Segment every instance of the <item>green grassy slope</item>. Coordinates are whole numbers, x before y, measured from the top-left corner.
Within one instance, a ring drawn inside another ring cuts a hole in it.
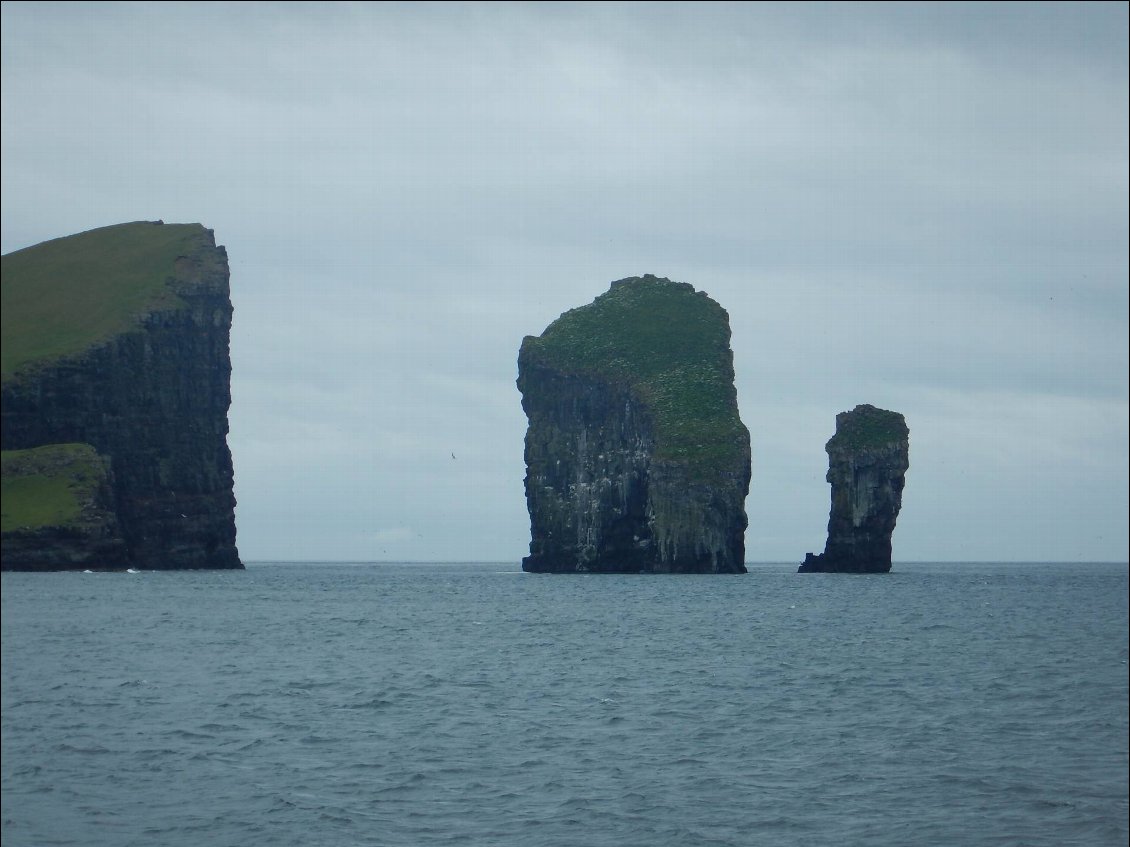
[[[592,375],[630,384],[652,409],[656,420],[657,458],[684,461],[705,470],[729,467],[740,457],[748,437],[737,411],[727,312],[720,305],[688,285],[648,275],[622,281],[590,304],[565,313],[538,338],[526,338],[527,355],[560,371]]]
[[[866,404],[858,405],[853,411],[837,416],[837,432],[827,444],[827,449],[877,447],[908,439],[909,433],[903,414],[880,409]]]
[[[176,257],[190,254],[207,234],[200,224],[157,224],[150,222],[135,222],[101,228],[35,245],[3,256],[0,286],[0,316],[2,335],[0,370],[5,381],[24,365],[48,362],[83,351],[92,345],[132,327],[137,316],[150,309],[173,308],[181,301],[165,282],[173,275]]]
[[[92,501],[98,488],[106,478],[106,467],[92,446],[85,444],[57,444],[26,450],[0,452],[0,531],[7,532],[22,528],[34,529],[46,526],[63,526],[77,522],[81,516],[83,506]]]

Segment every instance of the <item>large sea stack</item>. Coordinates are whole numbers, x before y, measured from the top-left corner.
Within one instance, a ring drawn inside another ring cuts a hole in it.
[[[531,523],[530,555],[523,560],[523,570],[537,572],[744,573],[745,498],[750,484],[750,438],[737,409],[728,314],[719,304],[689,285],[647,275],[619,280],[591,304],[565,313],[537,337],[525,337],[520,350],[518,385],[527,417],[525,490]]]
[[[50,241],[5,255],[2,261],[2,408],[3,492],[2,561],[4,570],[242,568],[236,547],[232,459],[227,443],[230,378],[229,336],[232,316],[226,251],[216,245],[212,231],[198,224],[163,224],[159,221],[120,224]]]
[[[908,469],[909,431],[902,414],[860,404],[853,411],[837,414],[835,435],[825,444],[829,459],[827,480],[831,485],[831,507],[825,551],[819,555],[808,553],[798,572],[888,573],[892,564],[892,536],[900,509],[906,473]]]

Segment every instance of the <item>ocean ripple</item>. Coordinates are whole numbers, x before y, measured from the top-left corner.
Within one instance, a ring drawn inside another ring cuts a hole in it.
[[[792,566],[756,568],[741,580],[694,577],[520,577],[497,566],[252,566],[246,572],[147,573],[145,577],[3,574],[3,837],[8,845],[491,845],[617,847],[669,845],[1125,845],[1127,837],[1127,566],[906,565],[886,578],[794,575]]]

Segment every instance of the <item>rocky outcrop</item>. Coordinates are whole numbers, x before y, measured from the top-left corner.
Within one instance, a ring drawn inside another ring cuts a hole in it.
[[[905,476],[908,469],[909,431],[902,414],[860,404],[853,411],[837,414],[835,435],[825,444],[829,459],[827,480],[831,485],[831,507],[825,551],[818,555],[808,553],[798,572],[885,573],[891,571],[892,549],[891,539],[901,507]]]
[[[591,304],[565,313],[538,337],[526,337],[520,349],[518,386],[529,423],[525,441],[525,489],[531,524],[530,555],[523,560],[523,570],[535,572],[587,572],[744,573],[745,500],[750,480],[750,435],[738,416],[728,316],[719,304],[689,285],[647,275],[620,280]]]
[[[98,338],[73,343],[53,328],[44,335],[60,334],[63,354],[25,357],[10,374],[7,361],[2,391],[2,448],[7,451],[74,442],[87,444],[110,462],[113,512],[123,540],[129,566],[148,569],[242,568],[236,548],[232,459],[227,443],[230,374],[229,341],[232,313],[226,252],[215,244],[213,233],[198,224],[168,225],[140,222],[80,234],[82,249],[69,251],[67,238],[23,250],[11,264],[39,285],[38,250],[45,266],[83,273],[85,265],[73,256],[92,255],[87,285],[105,285],[104,301],[129,300],[133,311],[123,326]],[[19,283],[4,256],[5,304]],[[5,532],[4,568],[9,567],[8,545],[16,538]],[[47,280],[66,295],[70,280]]]
[[[27,450],[3,451],[2,561],[4,570],[125,569],[131,564],[115,511],[113,478],[109,460],[85,444],[58,444]]]

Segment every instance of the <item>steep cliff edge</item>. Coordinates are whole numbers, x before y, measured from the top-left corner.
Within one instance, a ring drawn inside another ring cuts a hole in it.
[[[229,339],[232,313],[226,252],[203,225],[137,222],[102,228],[34,246],[3,256],[3,370],[0,446],[5,451],[21,451],[56,444],[83,444],[108,462],[104,499],[113,519],[105,524],[103,538],[115,523],[121,546],[127,566],[149,569],[242,568],[235,545],[233,470],[227,441],[230,388]],[[75,527],[67,524],[16,525],[6,520],[3,536],[3,568],[20,568],[33,536],[37,568],[53,561],[59,567],[75,567]],[[122,565],[108,552],[103,567]],[[39,475],[58,488],[49,469]]]
[[[531,523],[530,555],[523,560],[523,570],[538,572],[634,572],[744,573],[745,498],[750,484],[750,438],[738,415],[728,315],[720,305],[690,285],[648,275],[618,280],[591,304],[566,312],[538,337],[526,336],[520,348],[518,386],[529,423],[525,441],[525,488]]]
[[[837,414],[836,433],[826,444],[829,461],[827,480],[831,485],[831,506],[825,552],[818,555],[808,553],[798,572],[887,573],[892,565],[892,536],[901,506],[906,471],[909,467],[909,431],[902,414],[860,404],[853,411]]]

